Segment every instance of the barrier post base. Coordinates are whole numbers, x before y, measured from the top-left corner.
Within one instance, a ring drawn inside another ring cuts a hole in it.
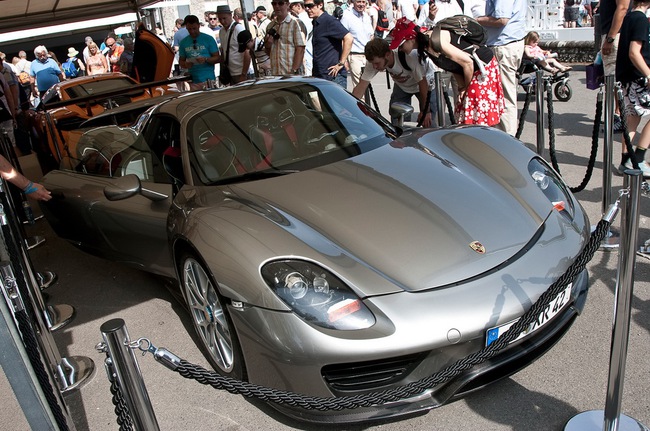
[[[604,430],[604,410],[592,410],[577,414],[567,422],[564,431],[599,431]],[[621,414],[618,421],[618,425],[617,429],[621,431],[648,431],[648,428],[637,420],[622,414]]]
[[[81,356],[62,357],[60,362],[57,366],[57,371],[56,376],[59,387],[61,393],[69,392],[78,388],[82,385],[89,381],[94,374],[95,368],[94,362],[89,357]]]

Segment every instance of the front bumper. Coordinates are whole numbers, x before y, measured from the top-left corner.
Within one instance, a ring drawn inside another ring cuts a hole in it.
[[[286,389],[299,393],[325,397],[355,395],[393,389],[429,376],[465,357],[482,349],[485,343],[484,337],[477,337],[466,342],[420,351],[401,351],[379,336],[375,345],[377,349],[383,348],[386,353],[376,352],[379,359],[364,361],[348,361],[359,358],[359,350],[350,346],[372,343],[372,339],[355,340],[352,333],[349,339],[330,347],[324,338],[321,343],[313,331],[290,333],[301,326],[289,321],[293,315],[256,309],[250,309],[242,313],[232,312],[244,349],[251,382],[265,386]],[[349,423],[397,417],[431,409],[464,396],[489,384],[518,372],[548,351],[567,331],[584,306],[588,287],[588,274],[584,270],[573,283],[573,301],[540,329],[513,343],[496,356],[461,373],[457,376],[420,394],[389,403],[353,409],[319,411],[304,409],[293,405],[271,403],[272,407],[293,418],[313,423]],[[260,332],[278,328],[279,320],[284,321],[284,327],[290,332],[282,333],[275,332],[275,345],[256,345],[254,355],[246,351],[251,341],[263,344],[270,339]],[[283,360],[278,359],[278,351],[282,351]]]

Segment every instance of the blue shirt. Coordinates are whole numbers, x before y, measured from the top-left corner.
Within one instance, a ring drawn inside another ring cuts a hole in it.
[[[503,27],[497,27],[485,26],[487,37],[487,46],[501,46],[515,41],[522,40],[527,34],[526,24],[527,0],[486,0],[485,15],[498,19],[503,18],[509,18],[508,23]]]
[[[37,88],[39,92],[44,92],[60,81],[58,76],[63,74],[57,63],[53,59],[48,57],[44,63],[38,59],[33,61],[31,65],[30,76],[35,77]]]
[[[188,36],[180,41],[179,50],[179,57],[189,62],[198,57],[211,57],[212,54],[218,52],[216,40],[212,36],[202,33],[195,38]],[[215,79],[214,64],[210,64],[206,63],[194,63],[188,70],[194,83],[199,83]]]
[[[328,68],[337,64],[341,60],[342,46],[342,40],[348,32],[341,22],[324,11],[318,18],[313,20],[313,68],[312,73],[314,77],[327,78],[328,74]],[[343,68],[339,71],[339,75],[347,76],[347,71]]]

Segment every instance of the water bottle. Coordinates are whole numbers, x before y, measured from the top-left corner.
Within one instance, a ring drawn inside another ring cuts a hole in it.
[[[31,225],[35,224],[35,219],[33,211],[30,205],[27,201],[23,201],[22,204],[27,223]]]

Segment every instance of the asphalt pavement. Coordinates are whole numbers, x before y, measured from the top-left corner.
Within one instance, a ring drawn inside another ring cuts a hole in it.
[[[580,412],[604,409],[608,377],[618,251],[597,251],[589,266],[591,286],[585,309],[566,336],[542,358],[510,378],[502,380],[459,401],[425,413],[397,420],[347,426],[315,426],[288,419],[263,403],[201,385],[164,368],[149,355],[137,357],[161,430],[385,430],[389,431],[444,430],[494,430],[533,431],[563,430],[566,422]],[[37,270],[50,270],[58,273],[59,281],[47,290],[49,304],[70,304],[77,313],[68,325],[53,333],[62,357],[78,355],[91,358],[96,364],[96,374],[79,389],[64,396],[77,430],[105,431],[119,429],[103,364],[105,355],[96,351],[95,346],[101,339],[100,326],[111,318],[125,319],[131,339],[147,337],[157,346],[166,348],[188,361],[207,367],[207,362],[196,346],[190,319],[184,308],[158,279],[145,273],[87,255],[53,235],[45,220],[27,228],[29,235],[43,235],[48,241],[29,252]],[[622,404],[623,413],[650,427],[650,339],[650,260],[640,255],[637,260]],[[586,90],[584,66],[574,65],[570,81],[573,91],[571,101],[553,103],[556,153],[562,175],[571,186],[577,186],[584,178],[591,149],[597,91]],[[602,136],[600,132],[597,159],[591,180],[577,196],[595,226],[601,216],[603,193]],[[0,377],[0,402],[3,407],[1,430],[23,430],[29,428],[3,373]],[[640,244],[650,238],[650,198],[641,197],[639,235]],[[372,82],[381,113],[387,115],[389,95],[385,75],[378,75]],[[522,142],[534,150],[537,146],[534,100],[527,115]],[[612,191],[615,197],[622,186],[622,177],[612,176]],[[621,135],[615,135],[614,164],[618,164]],[[545,126],[545,159],[550,160],[548,150],[549,137]],[[613,224],[619,227],[620,215]],[[519,106],[523,105],[522,91]]]

